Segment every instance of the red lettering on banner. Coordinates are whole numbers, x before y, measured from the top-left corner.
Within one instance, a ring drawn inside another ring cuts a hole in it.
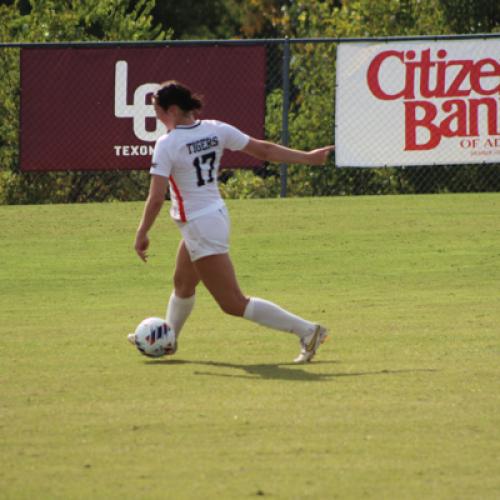
[[[448,52],[443,49],[437,50],[434,60],[430,49],[421,50],[418,58],[415,50],[386,50],[376,55],[370,63],[367,72],[367,84],[372,94],[379,100],[403,100],[405,111],[405,151],[431,150],[437,147],[443,137],[476,137],[480,135],[480,110],[487,115],[486,127],[489,135],[500,135],[499,124],[499,100],[491,96],[500,94],[500,62],[492,58],[484,58],[479,60],[465,59],[447,60]],[[400,66],[403,83],[396,92],[384,88],[382,75],[385,63],[395,64]],[[439,104],[434,101],[423,99],[437,99],[447,99]],[[483,97],[471,98],[472,93]]]
[[[465,100],[457,99],[448,100],[442,103],[441,110],[447,114],[440,123],[436,123],[436,118],[438,114],[438,108],[434,103],[427,101],[405,101],[405,150],[431,150],[438,146],[442,137],[479,137],[479,106],[485,106],[488,119],[488,135],[500,135],[500,131],[497,126],[498,104],[496,100],[491,98]],[[425,142],[417,143],[417,133],[419,128],[425,129],[429,138]],[[418,113],[421,117],[417,118]]]
[[[379,75],[382,64],[384,62],[390,57],[395,57],[402,61],[404,52],[391,50],[392,51],[386,51],[379,54],[374,58],[368,69],[367,78],[369,87],[374,96],[382,100],[389,100],[401,98],[405,93],[405,89],[396,94],[389,94],[383,91],[380,84]]]
[[[437,108],[431,103],[424,101],[408,101],[404,103],[406,111],[405,116],[405,150],[427,150],[435,148],[439,144],[441,137],[438,127],[434,125],[433,121],[437,114]],[[422,127],[428,131],[429,135],[428,141],[422,144],[417,144],[417,128]],[[418,120],[416,117],[418,108],[424,111],[424,116]]]
[[[453,99],[444,102],[442,106],[442,111],[449,113],[447,117],[443,119],[439,127],[442,136],[449,137],[453,137],[457,136],[462,137],[469,135],[467,132],[467,100]],[[455,122],[455,127],[452,127]]]
[[[484,98],[480,99],[470,99],[470,121],[471,129],[469,135],[474,136],[479,136],[479,131],[478,127],[479,121],[479,106],[486,106],[488,119],[488,135],[499,135],[500,133],[497,127],[498,114],[498,102],[492,98]]]
[[[466,96],[470,95],[471,89],[462,89],[463,84],[466,78],[469,74],[473,66],[471,61],[456,60],[451,62],[447,64],[447,68],[450,67],[450,68],[455,66],[459,68],[458,74],[452,81],[448,89],[443,96],[447,97],[455,97]]]
[[[494,59],[487,58],[476,61],[470,60],[432,61],[430,49],[422,50],[420,60],[414,61],[415,51],[410,50],[406,52],[391,50],[382,52],[373,58],[369,66],[367,74],[368,87],[374,96],[382,100],[394,100],[402,97],[406,99],[414,99],[416,87],[423,98],[443,98],[468,96],[473,91],[480,95],[493,95],[500,92],[500,83],[492,88],[484,88],[482,80],[495,77],[500,77],[500,63]],[[380,78],[381,65],[390,58],[397,58],[404,66],[405,83],[402,90],[394,94],[390,94],[383,89]],[[431,70],[435,67],[436,81],[435,88],[431,90]],[[437,55],[438,59],[442,59],[447,56],[446,50],[438,50]],[[464,88],[467,83],[469,77],[469,88]],[[446,71],[450,68],[455,68],[455,71]],[[418,69],[419,79],[415,78]],[[446,86],[447,78],[451,82]],[[458,73],[452,78],[453,72]]]
[[[500,138],[494,138],[496,139],[490,138],[486,140],[484,144],[485,147],[491,147],[489,148],[496,147],[500,147]]]
[[[494,77],[500,75],[500,64],[495,60],[490,58],[486,58],[479,61],[475,64],[471,73],[471,85],[474,90],[479,94],[484,95],[493,95],[496,93],[500,93],[500,84],[492,89],[484,89],[481,85],[481,77]],[[483,71],[483,67],[488,66],[494,68],[488,72],[487,70]]]

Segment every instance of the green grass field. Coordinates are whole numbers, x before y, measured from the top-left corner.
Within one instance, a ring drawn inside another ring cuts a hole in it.
[[[244,320],[225,316],[201,287],[195,309],[182,334],[178,355],[165,361],[144,359],[124,338],[144,317],[164,315],[179,234],[165,211],[153,230],[150,262],[145,266],[133,253],[133,239],[143,203],[0,207],[0,499],[109,498],[235,499],[265,496],[280,499],[500,499],[500,194],[230,201],[233,226],[232,255],[244,292],[274,301],[305,317],[323,322],[331,328],[331,337],[309,366],[290,364],[300,348],[295,336],[258,327]]]

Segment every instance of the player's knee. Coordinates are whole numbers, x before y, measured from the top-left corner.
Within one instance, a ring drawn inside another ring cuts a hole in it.
[[[179,297],[191,297],[195,292],[197,281],[193,281],[192,279],[189,279],[181,274],[177,273],[174,274],[173,283],[176,295]]]
[[[222,300],[218,301],[218,303],[223,312],[230,315],[239,317],[243,317],[247,303],[247,299],[243,297],[235,299],[227,300]]]

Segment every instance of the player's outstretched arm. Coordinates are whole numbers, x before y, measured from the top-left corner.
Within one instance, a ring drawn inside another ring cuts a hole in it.
[[[242,151],[261,160],[272,162],[294,163],[310,165],[324,165],[326,162],[330,153],[334,150],[335,146],[331,145],[310,151],[302,151],[293,149],[267,141],[251,138],[246,146]]]
[[[141,259],[145,262],[147,261],[147,250],[149,246],[149,242],[148,233],[161,209],[165,199],[165,196],[168,184],[168,180],[164,177],[155,175],[152,175],[148,197],[146,201],[143,213],[136,235],[134,247],[136,252]]]

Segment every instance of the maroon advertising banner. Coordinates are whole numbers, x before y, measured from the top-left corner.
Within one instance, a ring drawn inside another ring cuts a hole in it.
[[[200,118],[221,120],[230,123],[250,135],[260,139],[264,137],[266,64],[265,48],[260,46],[230,47],[170,47],[155,48],[24,48],[21,53],[21,134],[20,143],[21,169],[27,171],[137,169],[149,169],[155,140],[167,131],[155,117],[151,96],[163,81],[176,79],[204,97],[205,106]],[[227,151],[221,165],[225,167],[249,167],[260,166],[261,162],[241,153]]]

